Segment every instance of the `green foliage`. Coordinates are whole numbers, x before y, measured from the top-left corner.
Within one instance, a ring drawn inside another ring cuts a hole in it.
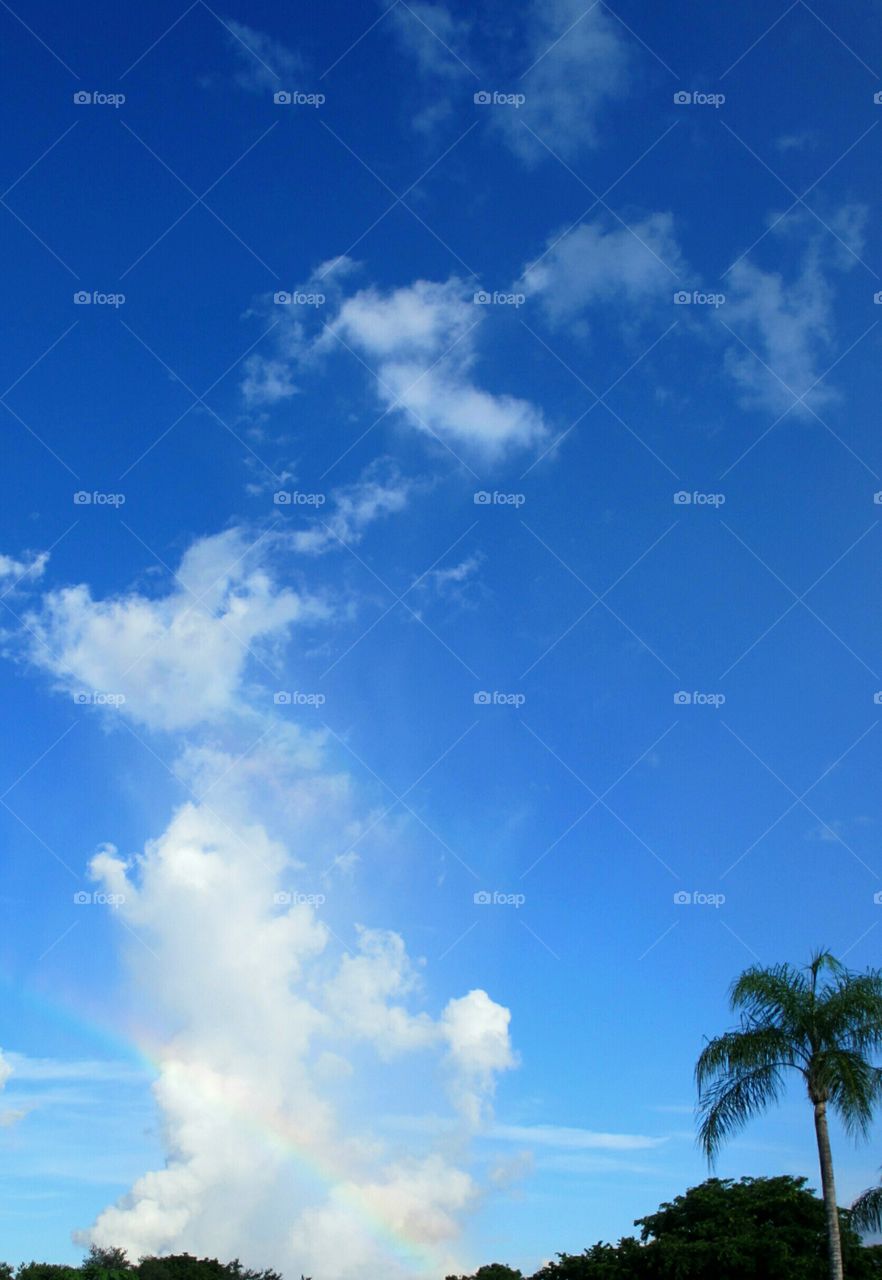
[[[222,1263],[216,1259],[199,1259],[185,1252],[184,1254],[161,1257],[145,1257],[141,1259],[137,1268],[137,1280],[282,1280],[281,1276],[273,1270],[256,1271],[245,1267],[236,1259],[228,1263]]]
[[[636,1221],[640,1237],[625,1237],[616,1244],[597,1243],[580,1254],[562,1254],[538,1270],[531,1280],[824,1280],[826,1273],[826,1228],[823,1201],[805,1186],[805,1179],[783,1176],[770,1178],[742,1178],[739,1182],[712,1178],[659,1207],[656,1212]],[[882,1249],[865,1248],[842,1211],[842,1244],[847,1280],[882,1280]],[[472,1280],[513,1280],[521,1274],[498,1264],[479,1269]]]
[[[79,1269],[61,1264],[43,1263],[33,1261],[27,1264],[21,1263],[16,1272],[16,1280],[81,1280],[81,1273]]]
[[[548,1263],[535,1274],[532,1280],[640,1280],[649,1273],[644,1269],[646,1252],[633,1237],[625,1237],[616,1246],[599,1242],[579,1255],[557,1254],[557,1261]]]
[[[645,1275],[669,1278],[722,1276],[729,1280],[748,1280],[760,1275],[770,1280],[823,1280],[827,1270],[826,1251],[826,1226],[823,1202],[805,1187],[805,1179],[786,1176],[769,1178],[743,1178],[738,1182],[713,1178],[660,1207],[656,1213],[638,1220],[649,1263]],[[848,1224],[848,1214],[840,1214],[843,1256],[847,1275],[857,1277],[874,1273],[863,1269],[863,1251],[859,1236]]]
[[[522,1272],[505,1264],[500,1263],[484,1264],[474,1273],[474,1277],[464,1277],[448,1276],[445,1280],[523,1280]]]

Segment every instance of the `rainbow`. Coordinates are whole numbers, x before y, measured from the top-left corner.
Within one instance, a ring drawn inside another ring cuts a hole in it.
[[[181,1059],[188,1072],[196,1071],[203,1091],[259,1138],[270,1149],[296,1165],[312,1184],[339,1203],[345,1204],[359,1223],[404,1266],[419,1273],[441,1276],[446,1259],[433,1248],[390,1222],[339,1167],[304,1142],[295,1125],[288,1117],[262,1107],[258,1100],[235,1087],[235,1083],[209,1068],[189,1060]],[[0,975],[0,984],[40,1015],[46,1016],[65,1029],[98,1043],[114,1057],[138,1065],[155,1078],[171,1064],[164,1047],[153,1041],[147,1032],[125,1035],[116,1027],[110,1026],[102,1015],[83,1014],[69,998],[63,1002],[27,988]]]

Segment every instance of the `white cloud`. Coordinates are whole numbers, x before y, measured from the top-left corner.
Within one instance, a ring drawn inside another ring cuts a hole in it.
[[[261,93],[297,87],[297,81],[304,71],[304,61],[300,54],[290,49],[270,35],[235,20],[227,19],[224,24],[229,34],[228,42],[240,65],[236,78],[238,85],[252,92]]]
[[[744,257],[727,273],[726,304],[720,315],[742,340],[726,350],[725,369],[740,387],[742,404],[780,414],[789,409],[798,416],[808,415],[807,404],[818,410],[839,397],[834,387],[824,381],[815,385],[835,360],[836,333],[833,314],[835,272],[852,270],[862,252],[868,209],[859,203],[847,203],[829,212],[825,222],[833,233],[820,231],[808,214],[798,213],[772,223],[779,257],[788,264],[781,271],[766,270]]]
[[[159,1028],[149,1049],[158,1071],[151,1086],[166,1151],[165,1164],[134,1177],[129,1192],[78,1235],[82,1243],[119,1244],[133,1255],[174,1250],[247,1257],[255,1265],[320,1272],[330,1280],[358,1280],[368,1272],[408,1280],[419,1270],[441,1275],[464,1269],[455,1254],[464,1216],[480,1199],[465,1140],[487,1118],[497,1076],[516,1064],[509,1037],[510,1013],[479,989],[430,1011],[421,972],[398,933],[377,927],[358,929],[351,950],[338,953],[340,933],[351,936],[351,912],[303,896],[318,889],[349,903],[352,886],[330,871],[335,858],[377,820],[355,794],[351,778],[331,769],[323,730],[305,731],[287,709],[253,703],[241,647],[227,632],[251,643],[279,641],[292,626],[328,611],[278,582],[268,566],[291,539],[279,533],[256,548],[241,528],[195,541],[182,558],[173,588],[154,598],[136,590],[97,601],[85,585],[47,593],[28,621],[44,643],[30,655],[68,691],[73,685],[123,692],[122,711],[149,728],[177,734],[177,774],[194,795],[136,857],[123,857],[111,843],[99,847],[89,863],[90,876],[113,899],[134,978],[153,1003],[150,1022]],[[456,1129],[413,1149],[377,1135],[366,1100],[397,1082],[433,1113],[444,1096]],[[339,493],[331,517],[355,535],[390,508],[401,478],[386,465]],[[95,1066],[20,1060],[32,1081],[93,1079]],[[425,325],[418,341],[430,349],[434,339]],[[0,1086],[11,1066],[0,1056]],[[265,730],[255,743],[255,721]]]
[[[32,580],[41,577],[49,558],[48,552],[29,554],[27,558],[23,560],[0,554],[0,583],[9,578],[19,581],[25,579]]]
[[[493,458],[510,449],[525,448],[538,442],[547,434],[541,411],[523,399],[485,391],[472,380],[477,357],[476,327],[487,323],[488,308],[475,307],[472,290],[455,277],[443,283],[418,280],[412,285],[385,292],[375,288],[364,289],[344,301],[313,349],[327,353],[338,339],[359,353],[376,371],[377,394],[389,411],[401,413],[411,426],[457,448],[465,448]]]
[[[464,53],[469,30],[469,24],[453,16],[448,7],[440,3],[429,3],[424,0],[410,0],[407,5],[392,6],[390,21],[399,45],[421,74],[429,77],[458,81],[469,74]]]
[[[469,598],[481,584],[475,581],[484,559],[482,553],[476,551],[450,567],[432,569],[423,574],[413,585],[411,589],[418,592],[427,600],[432,594],[442,599],[449,605],[453,603],[463,606],[469,604]]]
[[[296,395],[298,389],[292,379],[292,370],[282,359],[272,359],[256,354],[248,357],[243,365],[244,376],[240,386],[247,408],[252,409],[259,406],[272,405]]]
[[[495,109],[493,118],[515,152],[529,164],[551,158],[546,146],[568,161],[573,159],[583,147],[598,145],[602,138],[599,117],[607,101],[624,95],[628,86],[629,53],[619,26],[600,4],[588,6],[581,0],[535,0],[530,11],[528,40],[522,55],[526,73],[517,82],[517,91],[524,93],[527,101],[518,109]],[[544,146],[533,135],[541,137]]]
[[[462,998],[450,1000],[441,1016],[443,1031],[448,1047],[448,1056],[456,1071],[456,1078],[453,1089],[457,1105],[470,1124],[477,1126],[484,1117],[487,1098],[491,1096],[496,1075],[515,1066],[516,1062],[509,1036],[510,1012],[490,999],[485,991],[477,989]]]
[[[393,464],[380,459],[368,468],[357,482],[333,491],[333,508],[325,515],[322,508],[310,528],[293,531],[290,537],[293,547],[301,553],[317,554],[340,547],[341,543],[350,546],[359,542],[370,525],[378,520],[401,511],[406,507],[414,485],[404,478]]]
[[[26,1116],[26,1110],[19,1108],[0,1110],[0,1128],[10,1127]],[[3,1090],[14,1069],[0,1049],[0,1091]]]
[[[218,720],[237,711],[244,677],[255,647],[283,637],[292,625],[327,617],[327,608],[314,599],[278,586],[262,562],[265,548],[238,528],[194,542],[182,559],[170,592],[155,598],[136,592],[95,600],[86,584],[50,591],[26,620],[35,638],[30,655],[33,662],[51,673],[68,693],[123,695],[122,713],[151,728],[173,730]]]
[[[11,1052],[6,1055],[7,1076],[9,1071],[13,1069],[17,1081],[44,1082],[67,1081],[96,1083],[109,1081],[116,1082],[142,1082],[145,1077],[144,1069],[128,1063],[116,1060],[78,1060],[31,1057]],[[3,1074],[3,1066],[0,1064],[0,1078]]]
[[[780,413],[792,406],[795,414],[809,413],[803,404],[795,404],[796,398],[805,395],[828,366],[823,362],[832,342],[831,313],[832,289],[820,263],[817,248],[811,248],[797,277],[787,283],[780,272],[766,271],[743,259],[729,273],[725,320],[751,350],[733,346],[726,351],[726,369],[741,389],[743,405]],[[822,384],[813,390],[810,402],[819,408],[833,397],[833,391]]]
[[[82,1239],[102,1244],[119,1243],[133,1254],[164,1249],[248,1253],[259,1265],[318,1268],[332,1280],[355,1280],[373,1267],[397,1278],[415,1273],[411,1262],[394,1257],[388,1238],[404,1240],[428,1268],[447,1265],[465,1211],[478,1191],[470,1174],[436,1152],[417,1158],[390,1157],[360,1121],[343,1127],[322,1087],[342,1077],[348,1095],[356,1088],[346,1047],[369,1042],[384,1060],[412,1052],[433,1054],[456,1090],[471,1089],[473,1114],[490,1095],[496,1074],[514,1064],[508,1037],[509,1013],[479,991],[449,1002],[440,1019],[404,1007],[420,995],[416,971],[398,934],[361,929],[356,952],[335,963],[327,953],[331,934],[310,905],[274,906],[274,896],[289,858],[256,822],[186,804],[132,865],[107,848],[92,858],[91,873],[108,892],[122,896],[119,912],[138,940],[131,952],[141,980],[162,998],[164,1013],[181,1029],[164,1049],[154,1090],[171,1152],[165,1168],[142,1175],[120,1203],[105,1210]]]
[[[552,1125],[503,1125],[495,1124],[488,1132],[488,1136],[505,1141],[522,1142],[533,1145],[563,1149],[628,1151],[650,1149],[664,1144],[668,1139],[636,1134],[612,1133],[599,1132],[580,1128]]]
[[[653,299],[670,299],[682,261],[671,214],[659,212],[624,227],[605,228],[600,222],[582,224],[558,238],[552,238],[544,255],[522,277],[522,288],[529,298],[538,296],[551,323],[558,324],[567,321],[592,306],[614,307],[619,312],[628,307],[643,307]]]

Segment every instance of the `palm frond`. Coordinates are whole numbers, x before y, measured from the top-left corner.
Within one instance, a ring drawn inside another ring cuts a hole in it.
[[[861,1054],[845,1048],[829,1048],[816,1055],[811,1072],[811,1084],[820,1086],[821,1094],[829,1099],[848,1133],[855,1137],[868,1137],[876,1107],[882,1098],[882,1070],[874,1066]]]
[[[779,1099],[784,1087],[781,1063],[767,1063],[741,1071],[735,1076],[723,1076],[705,1089],[699,1104],[699,1125],[698,1142],[711,1165],[724,1142],[746,1125],[748,1121]]]
[[[730,1075],[734,1075],[776,1062],[786,1065],[797,1065],[788,1035],[777,1027],[756,1025],[743,1021],[741,1027],[727,1032],[707,1042],[699,1057],[695,1070],[695,1077],[700,1097],[713,1080]]]
[[[755,966],[745,970],[733,984],[730,993],[730,1005],[733,1010],[739,1010],[753,1022],[785,1027],[795,1031],[805,1024],[810,1009],[810,990],[804,972],[787,964],[768,967]]]
[[[877,1186],[864,1191],[851,1206],[849,1213],[850,1224],[859,1232],[877,1232],[882,1230],[882,1186]]]
[[[821,1036],[826,1042],[846,1045],[858,1053],[865,1054],[882,1048],[882,971],[871,970],[861,974],[844,973],[818,1006],[817,1023]]]

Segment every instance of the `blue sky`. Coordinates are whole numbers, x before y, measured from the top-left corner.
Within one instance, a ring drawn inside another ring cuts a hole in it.
[[[633,1219],[706,1175],[693,1141],[691,1070],[703,1038],[727,1026],[726,985],[748,963],[803,959],[824,944],[857,968],[877,963],[882,879],[879,788],[878,421],[882,271],[875,196],[882,114],[878,15],[863,3],[702,6],[417,3],[212,7],[3,6],[3,76],[15,120],[5,148],[3,265],[9,329],[2,377],[7,481],[0,516],[4,702],[2,948],[2,1254],[76,1260],[89,1239],[142,1252],[185,1248],[345,1280],[375,1266],[404,1277],[501,1259],[522,1266],[628,1232]],[[730,1146],[721,1174],[816,1173],[809,1120],[799,1094]],[[836,1134],[842,1202],[876,1178],[877,1143],[856,1150]]]

